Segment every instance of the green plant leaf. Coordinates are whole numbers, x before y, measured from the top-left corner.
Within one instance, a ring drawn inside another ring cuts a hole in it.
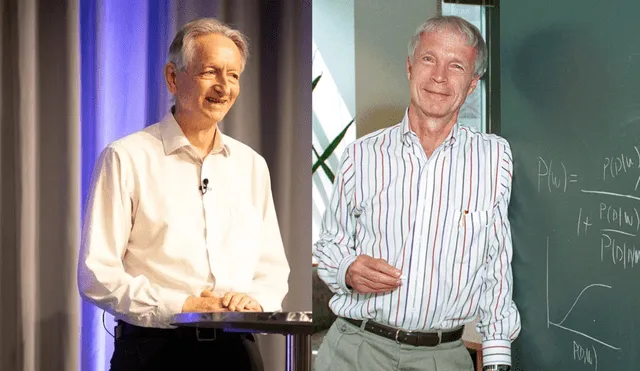
[[[335,175],[334,174],[329,168],[324,161],[322,161],[319,166],[322,167],[323,170],[328,178],[330,179],[331,183],[333,183],[335,179]],[[314,153],[319,160],[320,156],[315,148],[312,145],[312,149]],[[312,170],[312,175],[315,171],[316,170]]]
[[[312,85],[312,93],[319,81],[322,76],[322,74],[321,74],[318,76],[314,79],[313,78]]]
[[[322,167],[326,166],[325,162],[333,153],[345,135],[350,126],[352,125],[355,119],[354,117],[345,127],[333,140],[319,157],[317,161],[312,168],[312,175],[316,171],[318,167]]]

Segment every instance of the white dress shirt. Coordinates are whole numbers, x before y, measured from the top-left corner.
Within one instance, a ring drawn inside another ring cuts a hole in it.
[[[288,291],[289,266],[285,255],[273,202],[269,172],[265,160],[250,148],[218,131],[213,151],[203,159],[190,144],[172,115],[168,114],[162,121],[112,143],[101,154],[94,170],[90,195],[86,206],[78,268],[78,285],[83,297],[116,317],[132,324],[147,327],[171,328],[171,317],[180,312],[189,295],[199,296],[205,288],[221,295],[231,291],[248,293],[267,311],[280,311],[283,299]],[[198,189],[204,179],[208,179],[208,188],[204,194]]]
[[[479,332],[483,335],[484,364],[510,364],[510,343],[520,332],[519,313],[512,299],[512,243],[507,211],[511,193],[512,159],[508,141],[495,135],[484,134],[456,124],[444,142],[427,158],[416,134],[410,130],[407,114],[401,123],[370,134],[349,145],[342,157],[331,199],[325,213],[319,240],[315,245],[314,255],[318,262],[318,273],[335,294],[330,301],[330,306],[337,315],[355,319],[370,319],[376,322],[409,331],[432,331],[438,329],[450,329],[469,323],[480,312]],[[349,289],[345,283],[345,271],[360,253],[383,259],[402,271],[404,278],[402,286],[392,292],[380,294],[360,294]]]

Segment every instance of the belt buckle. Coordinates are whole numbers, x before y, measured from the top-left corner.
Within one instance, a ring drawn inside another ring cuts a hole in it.
[[[201,337],[200,332],[200,328],[196,327],[196,337],[198,341],[215,341],[217,337],[217,329],[213,329],[213,338]]]
[[[395,335],[395,340],[397,344],[401,344],[401,343],[398,338],[399,338],[399,334],[402,330],[401,329],[397,329]],[[413,332],[411,331],[403,331],[407,334],[411,334]]]

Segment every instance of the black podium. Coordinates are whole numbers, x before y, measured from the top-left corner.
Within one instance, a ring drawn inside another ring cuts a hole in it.
[[[213,328],[220,329],[226,332],[237,332],[271,334],[281,334],[286,336],[286,371],[311,371],[311,353],[312,313],[308,312],[223,312],[201,313],[181,313],[173,317],[172,325],[177,326],[203,328]]]

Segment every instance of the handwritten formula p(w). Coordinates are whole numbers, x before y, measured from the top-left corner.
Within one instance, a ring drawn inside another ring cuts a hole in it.
[[[538,169],[537,178],[538,192],[540,192],[545,183],[549,192],[560,188],[562,192],[566,192],[568,183],[573,183],[577,182],[577,175],[568,173],[564,163],[560,162],[561,168],[555,167],[554,169],[554,163],[551,159],[548,164],[542,157],[538,157]]]

